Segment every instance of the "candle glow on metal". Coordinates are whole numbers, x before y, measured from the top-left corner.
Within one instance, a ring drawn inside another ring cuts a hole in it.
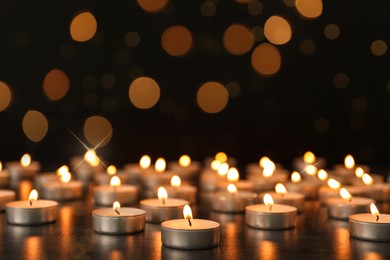
[[[181,180],[179,176],[178,175],[174,175],[174,177],[173,175],[170,182],[171,186],[176,187],[180,187],[181,185]]]
[[[287,193],[287,189],[285,187],[282,183],[277,183],[275,186],[275,192],[279,194],[283,195]]]
[[[146,169],[150,167],[151,163],[151,158],[147,155],[143,155],[140,160],[139,163],[139,164],[142,169]]]
[[[71,179],[71,174],[68,172],[64,172],[61,176],[60,174],[60,179],[61,183],[69,183],[69,182]]]
[[[0,174],[2,170],[2,162],[0,162]]]
[[[32,202],[37,200],[38,198],[38,193],[36,189],[35,189],[31,190],[31,191],[29,195],[28,200],[30,204],[30,206],[32,206]]]
[[[182,167],[188,167],[191,163],[191,158],[187,155],[182,155],[179,159],[179,165]]]
[[[307,153],[306,151],[303,157],[304,162],[308,164],[312,164],[315,163],[316,159],[316,157],[311,151],[307,151]]]
[[[121,206],[119,202],[117,201],[116,200],[113,204],[113,210],[119,215],[120,215],[119,210]]]
[[[227,178],[229,182],[236,182],[238,181],[240,176],[239,177],[239,173],[237,169],[233,167],[229,169],[227,173]]]
[[[168,194],[165,188],[163,187],[159,187],[157,192],[158,198],[162,203],[164,205],[165,205],[165,201],[168,197]]]
[[[228,163],[224,162],[223,164],[222,162],[219,166],[217,171],[220,176],[224,176],[228,173],[229,167]]]
[[[223,152],[219,152],[215,155],[215,159],[222,163],[227,162],[228,156]]]
[[[28,167],[31,163],[31,156],[28,154],[24,154],[21,159],[20,162],[23,168],[24,167]]]
[[[297,183],[301,182],[301,175],[296,171],[294,171],[291,175],[291,180],[293,183]]]
[[[357,167],[355,171],[355,174],[357,178],[362,178],[363,174],[364,174],[364,172],[363,168],[359,167]]]
[[[69,172],[69,167],[66,165],[61,166],[60,168],[58,168],[56,172],[57,176],[62,176],[64,174]]]
[[[325,170],[321,169],[317,172],[317,174],[318,178],[323,181],[324,181],[328,178],[328,174]]]
[[[368,186],[372,185],[374,181],[373,179],[369,174],[365,173],[362,176],[362,180],[364,184]]]
[[[336,190],[334,189],[339,189],[341,187],[341,183],[338,181],[332,178],[329,178],[327,182],[327,183],[330,188]]]
[[[111,165],[107,167],[106,171],[108,175],[115,175],[117,172],[117,168],[113,165]]]
[[[214,160],[212,161],[210,166],[212,170],[217,171],[219,167],[221,164],[221,162],[217,160]]]
[[[272,205],[273,207],[274,203],[272,196],[268,193],[266,193],[263,197],[263,201],[266,206],[269,206],[269,209],[272,210]]]
[[[348,156],[347,154],[344,160],[344,164],[347,169],[353,169],[355,166],[355,161],[352,155],[348,154]]]
[[[380,215],[379,211],[374,203],[371,203],[370,206],[370,211],[372,215],[376,216],[376,221],[380,220],[379,219],[379,215]]]
[[[188,220],[190,226],[192,226],[191,219],[193,219],[192,212],[192,211],[189,205],[185,205],[183,209],[183,212],[184,218]]]
[[[262,173],[264,177],[271,177],[273,174],[276,168],[276,165],[270,160],[266,161],[265,161],[263,169],[263,173]]]
[[[166,163],[165,159],[160,157],[160,158],[157,159],[155,165],[155,167],[154,165],[156,171],[162,173],[160,172],[164,172],[166,168]]]
[[[348,191],[346,188],[341,188],[339,192],[341,197],[346,200],[350,201],[352,200],[352,196]]]
[[[227,190],[230,194],[234,194],[233,195],[237,193],[237,189],[235,185],[234,184],[230,184],[227,186]]]
[[[110,186],[112,187],[116,187],[121,185],[121,181],[119,177],[117,176],[113,176],[110,181]]]

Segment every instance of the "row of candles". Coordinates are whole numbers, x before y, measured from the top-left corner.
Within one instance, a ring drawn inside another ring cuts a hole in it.
[[[0,211],[6,211],[8,223],[16,225],[33,225],[54,222],[57,217],[58,201],[82,198],[84,184],[93,180],[98,184],[93,189],[93,200],[96,205],[112,206],[112,208],[101,208],[92,211],[93,230],[99,233],[116,234],[129,234],[143,231],[146,222],[153,223],[161,223],[161,234],[163,244],[169,247],[183,249],[196,249],[214,247],[219,244],[220,224],[211,220],[193,219],[190,204],[197,204],[197,188],[189,184],[182,185],[182,179],[186,184],[199,180],[201,195],[205,201],[211,201],[212,210],[227,213],[245,213],[246,224],[253,228],[276,230],[294,228],[297,214],[303,212],[304,199],[314,199],[319,197],[320,201],[328,207],[329,216],[335,218],[349,220],[351,236],[362,239],[376,241],[390,241],[390,215],[380,214],[375,205],[375,200],[390,200],[390,184],[383,183],[383,176],[370,174],[367,166],[356,166],[352,156],[346,156],[344,165],[336,165],[331,172],[320,168],[325,166],[325,158],[316,158],[314,154],[309,152],[294,161],[294,166],[298,171],[291,173],[291,181],[287,181],[290,173],[266,157],[261,158],[259,163],[247,165],[247,179],[242,181],[238,170],[230,165],[236,165],[234,158],[228,158],[226,154],[220,152],[213,158],[205,160],[206,167],[202,170],[200,162],[192,162],[189,156],[183,155],[178,162],[170,162],[167,172],[164,158],[158,158],[152,170],[150,156],[143,156],[138,164],[126,164],[123,171],[119,171],[113,166],[107,166],[106,173],[102,173],[103,164],[93,150],[89,150],[82,158],[74,158],[71,163],[78,180],[71,180],[72,176],[67,166],[60,167],[56,173],[35,174],[40,170],[40,163],[31,161],[29,155],[24,155],[20,162],[9,162],[2,174],[0,162],[0,187],[27,178],[35,178],[35,183],[45,199],[37,200],[38,192],[33,189],[27,201],[15,201],[15,193],[10,190],[0,190]],[[139,202],[139,208],[121,207],[121,205],[133,205]],[[141,189],[143,200],[139,200]],[[355,196],[363,194],[368,197]]]

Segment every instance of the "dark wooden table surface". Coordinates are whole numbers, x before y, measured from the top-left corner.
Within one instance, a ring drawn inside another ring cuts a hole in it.
[[[296,228],[282,231],[268,231],[253,229],[246,226],[244,214],[223,214],[210,211],[206,202],[201,202],[198,207],[193,208],[196,217],[211,219],[221,223],[221,242],[219,247],[207,250],[177,250],[164,247],[161,242],[160,224],[146,224],[145,231],[141,233],[130,235],[101,235],[93,232],[91,222],[91,211],[94,207],[91,202],[90,188],[83,200],[61,203],[59,209],[59,217],[56,223],[38,226],[18,226],[7,224],[5,214],[0,212],[0,259],[162,259],[307,259],[390,259],[390,243],[366,242],[349,237],[348,221],[341,221],[328,218],[326,208],[319,205],[318,201],[306,201],[304,213],[299,215]],[[27,198],[28,194],[32,187],[31,182],[25,181],[17,188],[18,198]],[[382,213],[390,213],[390,204],[377,204]]]

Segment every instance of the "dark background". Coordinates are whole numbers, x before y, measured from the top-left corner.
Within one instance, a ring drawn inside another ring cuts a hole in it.
[[[204,17],[200,11],[203,1],[172,1],[164,11],[154,14],[143,11],[135,1],[36,1],[0,0],[0,80],[9,84],[13,92],[13,102],[7,110],[0,113],[0,161],[17,160],[27,150],[46,167],[57,167],[67,162],[71,156],[84,153],[85,149],[69,132],[68,127],[83,139],[83,122],[92,114],[106,117],[115,129],[110,143],[97,151],[108,161],[119,165],[136,160],[146,152],[154,157],[163,156],[171,160],[177,159],[184,152],[199,160],[222,150],[238,159],[241,165],[256,161],[264,154],[288,167],[294,157],[310,150],[334,163],[341,163],[346,153],[352,153],[358,162],[373,165],[387,165],[390,147],[389,50],[384,56],[374,56],[370,50],[371,42],[380,39],[388,44],[390,35],[390,9],[386,0],[366,1],[361,0],[325,1],[322,15],[316,19],[306,19],[299,15],[294,7],[287,7],[282,1],[262,0],[263,12],[257,16],[248,15],[247,6],[233,1],[214,1],[217,13],[211,17]],[[286,44],[277,47],[282,56],[282,68],[274,77],[261,77],[252,69],[250,61],[251,52],[241,56],[233,56],[225,50],[221,41],[225,29],[233,23],[242,23],[251,28],[258,26],[263,27],[266,20],[273,14],[281,15],[289,21],[293,30],[292,39]],[[197,89],[206,81],[218,81],[225,85],[235,81],[240,87],[240,95],[230,98],[227,107],[219,114],[206,114],[198,108],[195,98]],[[128,89],[131,81],[142,75],[152,77],[159,83],[161,90],[160,100],[151,110],[139,110],[130,103]],[[194,35],[194,48],[186,57],[177,58],[168,55],[161,47],[161,33],[171,25],[185,25]],[[59,102],[51,102],[45,96],[42,89],[43,77],[53,68],[61,69],[69,75],[71,86],[68,94]],[[92,11],[98,23],[98,32],[90,41],[82,43],[73,41],[69,32],[69,25],[75,14],[86,10]],[[35,144],[24,135],[21,122],[25,113],[32,108],[41,112],[49,119],[49,132],[41,142]],[[338,24],[341,34],[336,40],[326,39],[323,28],[330,23]],[[343,90],[334,86],[333,79],[337,73],[345,73],[351,81]],[[132,48],[125,45],[124,38],[131,30],[140,35],[140,44]],[[298,47],[304,40],[310,40],[316,45],[313,55],[303,55]],[[99,81],[107,72],[115,77],[116,83],[112,89],[105,89]],[[114,98],[117,106],[109,112],[101,105],[106,97]],[[212,43],[211,51],[200,47],[200,40],[206,36]],[[95,79],[96,83],[85,87],[85,79]],[[126,58],[117,60],[122,55]]]

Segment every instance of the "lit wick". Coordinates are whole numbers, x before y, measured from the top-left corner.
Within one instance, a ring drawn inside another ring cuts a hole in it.
[[[191,219],[190,217],[187,217],[188,223],[189,221],[189,226],[192,226]]]
[[[352,196],[349,200],[350,204],[352,201]]]
[[[165,198],[160,199],[162,200],[162,204],[165,205]]]
[[[272,208],[273,204],[271,204],[269,208],[270,211],[272,211]]]
[[[32,205],[32,200],[29,200],[29,203],[31,207]]]
[[[376,216],[376,221],[380,220],[379,219],[379,215]]]
[[[120,215],[120,211],[119,213],[118,209],[115,209],[115,212],[119,215]]]

